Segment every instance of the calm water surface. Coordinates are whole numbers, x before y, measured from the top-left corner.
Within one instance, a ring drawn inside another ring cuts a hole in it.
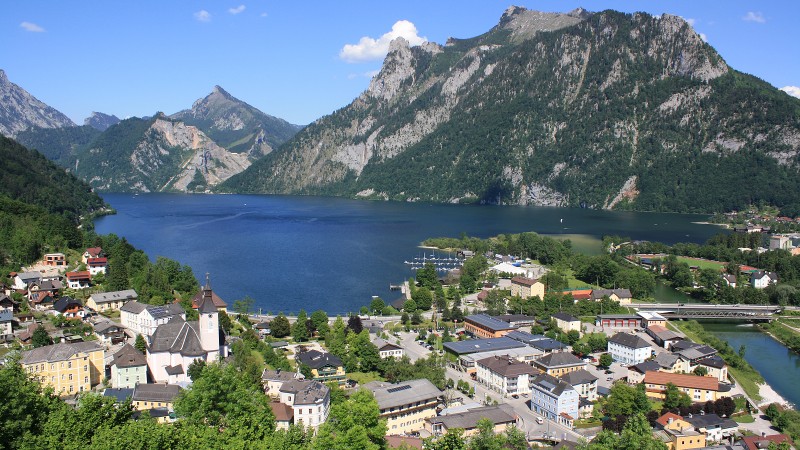
[[[427,237],[468,235],[481,237],[529,231],[574,239],[576,248],[596,253],[598,239],[605,235],[614,234],[669,243],[681,241],[702,242],[721,230],[717,227],[692,223],[704,220],[704,216],[675,214],[620,212],[580,209],[532,207],[442,205],[361,201],[332,198],[252,195],[106,194],[103,198],[118,211],[117,215],[100,218],[96,222],[97,233],[114,233],[124,237],[151,257],[165,256],[189,265],[200,280],[210,271],[214,288],[229,304],[247,295],[255,299],[256,307],[273,313],[323,309],[333,314],[357,310],[377,294],[389,302],[400,296],[387,288],[413,275],[403,262],[424,253],[418,246]]]

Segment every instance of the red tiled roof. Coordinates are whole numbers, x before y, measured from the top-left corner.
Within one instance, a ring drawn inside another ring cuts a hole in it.
[[[85,279],[90,280],[91,276],[89,272],[87,271],[81,271],[79,272],[68,272],[67,271],[66,276],[68,280],[78,280]]]
[[[766,449],[771,441],[777,444],[784,442],[790,443],[788,444],[793,446],[793,443],[787,434],[776,434],[775,435],[763,436],[747,436],[743,438],[743,441],[749,450],[757,450]]]
[[[293,417],[293,410],[290,406],[283,403],[277,402],[271,402],[270,406],[274,414],[276,421],[291,421]]]
[[[102,252],[102,248],[100,247],[90,247],[92,248],[87,248],[85,253],[88,253],[90,256],[95,257],[99,256]]]
[[[391,436],[386,436],[387,448],[402,448],[404,443],[407,448],[412,448],[423,449],[423,441],[421,438],[404,436],[400,436],[390,435]]]
[[[676,420],[682,420],[684,419],[680,416],[676,414],[669,412],[665,414],[656,419],[656,422],[662,425],[663,426],[665,426],[669,424],[669,419]]]
[[[524,277],[513,277],[511,281],[514,283],[520,284],[528,286],[532,286],[540,281],[537,279],[532,279]]]
[[[88,258],[87,261],[87,265],[92,266],[103,266],[107,265],[108,261],[109,260],[105,257],[99,257],[95,258]]]
[[[644,383],[648,384],[663,385],[671,383],[678,387],[710,390],[715,391],[719,390],[719,381],[713,377],[709,377],[685,374],[670,373],[655,371],[647,371],[645,374]]]

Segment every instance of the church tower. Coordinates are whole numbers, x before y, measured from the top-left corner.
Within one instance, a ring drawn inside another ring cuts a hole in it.
[[[202,348],[209,353],[208,357],[209,361],[215,360],[219,352],[220,347],[219,338],[219,321],[217,309],[212,299],[209,274],[207,272],[206,277],[206,284],[203,288],[202,292],[202,296],[198,305],[199,321],[199,331]]]

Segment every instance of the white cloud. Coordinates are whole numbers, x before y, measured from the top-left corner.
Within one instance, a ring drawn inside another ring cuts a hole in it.
[[[243,12],[246,8],[247,7],[243,4],[237,7],[228,9],[228,12],[231,14],[236,15]]]
[[[696,22],[696,19],[692,18],[684,18],[684,19],[690,26],[694,27]]]
[[[211,15],[208,11],[204,10],[200,10],[200,11],[194,13],[194,15],[195,19],[201,22],[210,22],[211,20]]]
[[[41,32],[45,32],[44,28],[34,23],[23,21],[24,22],[20,23],[20,27],[29,32],[35,32],[39,33]]]
[[[699,33],[699,37],[700,37],[702,41],[707,42],[708,42],[708,39],[706,34],[704,33]]]
[[[380,69],[374,69],[376,70],[371,70],[366,72],[360,73],[351,73],[346,77],[349,79],[366,78],[371,79],[377,75],[380,71]]]
[[[419,36],[416,27],[412,22],[405,20],[400,20],[393,25],[391,31],[387,32],[377,39],[366,36],[362,37],[357,44],[346,44],[341,50],[339,54],[340,58],[348,62],[352,63],[376,60],[384,58],[388,52],[389,46],[392,40],[398,37],[403,37],[413,46],[421,44],[427,41],[427,38]]]
[[[264,12],[259,15],[262,17],[267,17],[268,15],[268,13]]]
[[[780,89],[780,90],[785,92],[790,95],[795,97],[800,98],[800,87],[796,86],[786,86],[781,88]]]
[[[762,23],[766,23],[766,19],[762,13],[760,12],[748,11],[745,16],[742,17],[742,20],[751,22]]]

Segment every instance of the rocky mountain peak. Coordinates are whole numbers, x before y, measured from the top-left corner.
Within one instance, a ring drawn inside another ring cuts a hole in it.
[[[517,41],[528,39],[543,31],[552,31],[574,25],[584,20],[589,14],[555,13],[549,13],[537,11],[515,6],[511,6],[504,13],[495,29],[505,29],[512,32],[512,40]]]
[[[84,125],[88,125],[100,131],[104,131],[110,127],[120,122],[120,119],[114,115],[110,115],[99,112],[92,112],[91,116],[84,120]]]
[[[50,128],[56,128],[70,126],[75,126],[74,122],[62,113],[37,99],[19,86],[9,81],[4,71],[0,70],[0,96],[3,100],[0,104],[0,134],[13,138],[18,133],[31,127]]]
[[[5,83],[6,83],[9,81],[4,71],[5,70],[0,69],[0,84]]]
[[[390,53],[401,50],[405,48],[406,49],[410,47],[410,43],[404,38],[401,36],[392,40],[390,43],[388,52]]]

